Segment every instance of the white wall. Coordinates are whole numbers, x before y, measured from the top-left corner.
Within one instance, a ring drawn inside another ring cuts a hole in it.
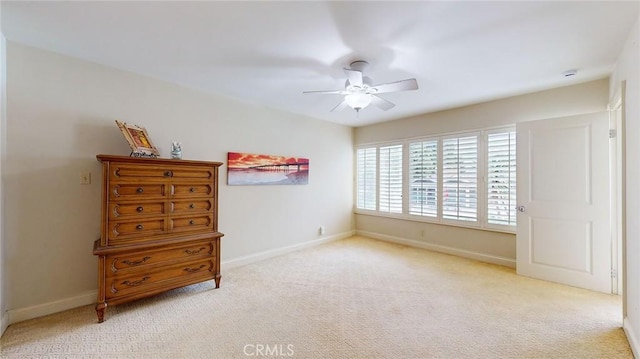
[[[100,166],[94,156],[99,153],[129,155],[129,148],[113,121],[118,119],[145,127],[163,157],[168,157],[172,139],[183,142],[183,158],[224,162],[221,172],[219,198],[219,230],[225,234],[222,244],[222,263],[232,259],[320,239],[318,229],[320,225],[327,227],[325,237],[349,235],[352,229],[353,132],[351,128],[239,102],[232,99],[210,95],[152,79],[14,43],[7,42],[8,63],[7,161],[4,170],[6,208],[5,265],[7,285],[6,303],[12,322],[92,301],[97,287],[97,260],[92,254],[93,241],[99,236],[101,190],[100,185]],[[299,186],[255,186],[232,187],[226,185],[226,156],[229,151],[305,157],[310,159],[309,185]],[[92,185],[79,185],[81,170],[91,170]]]
[[[614,97],[622,81],[626,81],[626,92],[624,108],[626,145],[626,226],[625,230],[626,238],[626,265],[625,270],[626,286],[624,290],[626,311],[624,321],[624,325],[626,333],[636,358],[640,357],[640,221],[640,190],[637,186],[640,182],[640,47],[639,43],[640,31],[640,17],[634,25],[625,43],[625,47],[619,56],[615,71],[610,80],[610,96]]]
[[[355,133],[355,145],[384,141],[509,125],[519,122],[551,118],[602,111],[606,110],[608,101],[608,81],[604,79],[580,84],[519,96],[388,122],[356,128]],[[355,218],[357,232],[378,238],[411,244],[504,265],[515,266],[516,243],[514,234],[494,232],[413,221],[386,218],[357,214]]]

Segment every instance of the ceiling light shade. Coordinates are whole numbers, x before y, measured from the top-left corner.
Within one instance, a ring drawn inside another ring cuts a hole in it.
[[[371,103],[372,99],[372,95],[364,93],[356,92],[345,96],[345,100],[349,106],[357,111],[366,107]]]

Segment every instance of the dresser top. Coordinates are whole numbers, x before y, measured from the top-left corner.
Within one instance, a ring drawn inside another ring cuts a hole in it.
[[[144,163],[160,165],[174,165],[178,164],[187,165],[206,165],[210,166],[212,165],[217,167],[223,165],[223,163],[219,162],[202,161],[190,160],[183,160],[164,158],[156,158],[134,157],[127,156],[111,155],[100,154],[95,157],[101,162],[114,162],[137,163],[137,164]]]

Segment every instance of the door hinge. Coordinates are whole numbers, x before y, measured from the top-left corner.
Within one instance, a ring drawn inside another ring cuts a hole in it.
[[[611,269],[611,278],[617,278],[617,270],[615,269]]]
[[[617,133],[616,129],[610,129],[609,132],[609,138],[616,138],[617,134]]]

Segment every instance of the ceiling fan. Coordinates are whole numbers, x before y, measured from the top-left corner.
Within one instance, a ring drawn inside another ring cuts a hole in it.
[[[415,78],[388,83],[373,85],[369,77],[363,76],[363,72],[369,63],[365,61],[359,60],[351,63],[349,68],[343,68],[347,76],[344,90],[314,91],[304,91],[303,94],[337,94],[344,95],[344,100],[332,109],[331,112],[341,110],[349,106],[358,112],[364,108],[371,104],[385,111],[393,108],[395,104],[377,95],[380,94],[401,91],[418,90],[418,85]]]

